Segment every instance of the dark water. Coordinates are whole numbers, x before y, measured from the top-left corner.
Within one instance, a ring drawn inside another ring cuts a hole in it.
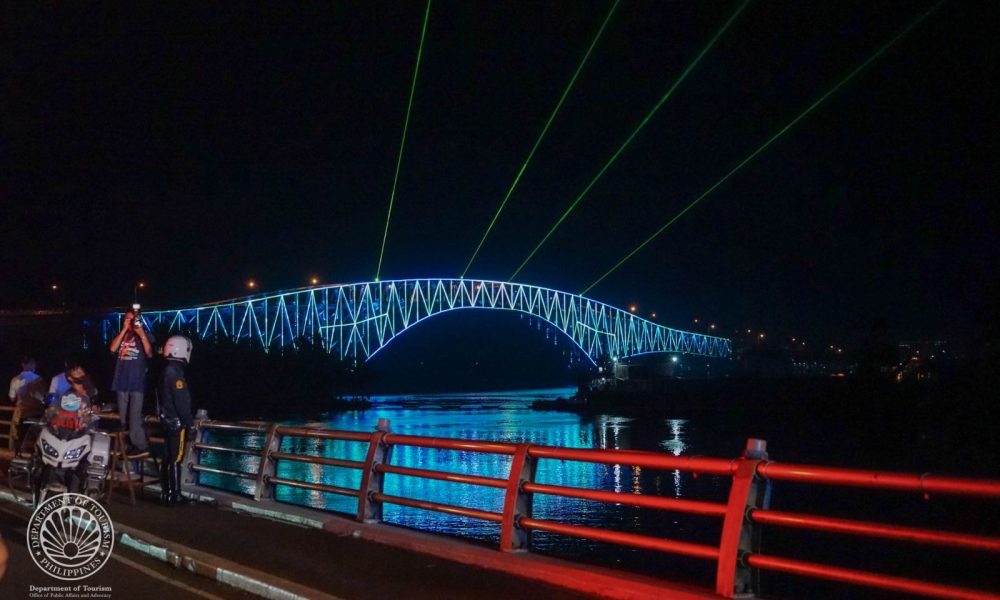
[[[392,432],[415,435],[586,448],[645,450],[680,455],[738,457],[747,436],[767,433],[773,457],[790,463],[837,464],[891,470],[936,469],[949,461],[933,453],[934,431],[913,423],[900,428],[853,426],[823,418],[798,418],[794,424],[770,418],[755,422],[704,416],[699,418],[629,417],[531,410],[530,402],[571,395],[572,389],[471,394],[379,396],[370,410],[337,414],[324,421],[304,424],[342,430],[371,431],[380,418],[390,419]],[[841,491],[778,483],[772,492],[776,509],[996,534],[995,508],[983,503],[956,503],[949,499],[853,490]],[[913,576],[932,574],[937,581],[973,582],[978,588],[996,586],[996,561],[980,563],[963,553],[923,552],[892,544],[851,541],[836,536],[765,531],[763,553]],[[541,460],[535,477],[538,482],[586,488],[725,502],[730,485],[727,479],[676,472],[652,472],[627,465],[594,465],[569,461]],[[534,517],[717,546],[722,520],[539,495],[534,500]],[[533,551],[712,586],[715,564],[536,532],[531,540]],[[387,474],[385,493],[499,512],[503,502],[503,490]],[[510,469],[511,457],[407,447],[394,448],[393,464],[503,478]],[[440,513],[390,505],[385,507],[385,520],[393,524],[444,533],[492,545],[499,541],[499,525]],[[359,470],[280,462],[277,476],[356,489],[360,483]],[[364,461],[367,445],[353,442],[288,438],[283,441],[283,451]],[[281,501],[350,514],[356,513],[357,499],[279,486],[276,497]],[[764,576],[764,589],[777,595],[806,594],[816,597],[860,597],[860,591],[835,585],[814,588],[787,577]],[[256,471],[258,458],[206,455],[205,462],[246,471]],[[213,439],[247,447],[261,447],[264,435],[248,434]],[[202,483],[249,491],[252,485],[203,474]],[[887,440],[909,442],[910,448],[888,448]],[[926,456],[941,462],[921,468]]]

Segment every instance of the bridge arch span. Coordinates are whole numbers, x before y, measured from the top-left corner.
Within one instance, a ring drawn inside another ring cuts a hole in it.
[[[595,364],[604,358],[624,358],[639,354],[666,352],[725,358],[731,356],[731,343],[728,339],[669,328],[620,309],[580,295],[526,284],[478,279],[429,278],[314,286],[264,295],[258,295],[178,309],[144,311],[143,317],[150,325],[166,325],[171,332],[183,332],[199,338],[226,337],[258,344],[265,350],[297,345],[301,339],[319,340],[328,352],[337,353],[341,358],[366,361],[386,347],[398,335],[432,317],[463,309],[504,310],[518,312],[544,320],[572,341]],[[110,339],[121,326],[122,313],[114,313],[103,319],[104,335]]]
[[[419,321],[395,333],[395,335],[379,348],[367,356],[366,360],[370,360],[382,352],[394,341],[405,333],[414,329],[416,325],[427,322],[429,320],[448,315],[461,311],[492,310],[477,306],[464,306],[445,310],[426,316]],[[578,342],[561,329],[553,322],[543,317],[522,311],[518,310],[512,310],[522,315],[529,315],[547,323],[552,326],[565,338],[566,338],[592,362],[592,360],[584,348],[580,346]]]

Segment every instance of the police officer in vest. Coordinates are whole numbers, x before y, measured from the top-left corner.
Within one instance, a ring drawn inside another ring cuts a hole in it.
[[[191,410],[191,397],[184,371],[190,359],[192,348],[192,341],[184,336],[172,336],[165,343],[163,352],[166,362],[159,390],[159,405],[158,410],[165,440],[165,453],[163,461],[161,488],[161,502],[168,506],[182,502],[181,485],[182,463],[187,435],[194,431]]]

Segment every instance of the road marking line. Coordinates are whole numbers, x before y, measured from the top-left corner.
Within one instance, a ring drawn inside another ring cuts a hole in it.
[[[148,576],[171,584],[186,591],[210,600],[225,600],[223,597],[207,592],[180,582],[132,560],[116,554],[112,554],[111,558],[137,570]]]

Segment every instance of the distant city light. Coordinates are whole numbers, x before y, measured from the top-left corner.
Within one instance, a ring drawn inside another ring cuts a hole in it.
[[[715,330],[716,329],[716,325],[715,324],[711,324],[710,327],[711,330]]]
[[[651,312],[651,318],[654,318],[655,319],[657,315],[656,314],[654,311],[652,314]]]
[[[672,356],[671,359],[673,363],[677,363],[679,360],[680,359],[676,356]]]
[[[58,285],[56,284],[52,284],[51,287],[52,290],[56,290],[58,289]]]

